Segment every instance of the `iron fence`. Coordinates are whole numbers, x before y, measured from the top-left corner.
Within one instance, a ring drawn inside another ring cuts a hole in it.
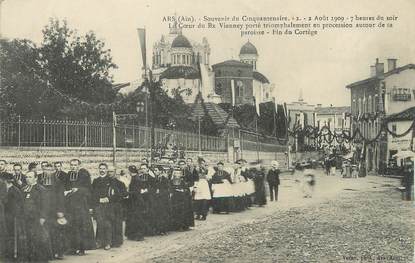
[[[25,120],[18,118],[11,120],[0,120],[0,146],[37,147],[113,147],[113,139],[114,133],[112,123],[100,121],[89,121],[85,118],[83,121],[65,120],[49,120],[45,118],[38,120]],[[147,127],[134,125],[120,124],[115,127],[117,148],[150,148],[150,129]],[[199,151],[199,135],[195,133],[183,132],[179,131],[155,128],[154,131],[154,141],[155,145],[164,145],[169,144],[177,146],[179,150],[192,151]],[[286,150],[286,146],[280,145],[276,139],[269,138],[241,132],[240,139],[240,143],[241,150],[283,152]],[[201,151],[210,151],[223,152],[227,151],[228,138],[224,137],[220,137],[200,135],[200,145]]]

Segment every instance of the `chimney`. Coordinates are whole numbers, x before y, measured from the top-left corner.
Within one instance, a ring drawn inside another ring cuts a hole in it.
[[[375,77],[376,75],[376,66],[375,65],[371,65],[370,68],[370,77]]]
[[[376,60],[376,65],[375,63],[376,71],[376,76],[379,76],[384,74],[384,63],[379,63],[379,59],[377,57]]]
[[[396,69],[397,61],[397,59],[392,58],[388,58],[390,59],[387,59],[388,67],[388,71],[392,71],[392,70]]]

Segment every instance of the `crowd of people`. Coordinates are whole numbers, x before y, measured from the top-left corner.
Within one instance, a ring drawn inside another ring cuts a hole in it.
[[[166,165],[151,164],[144,158],[138,166],[132,165],[128,167],[128,173],[117,173],[113,167],[101,162],[98,167],[98,175],[91,175],[89,171],[81,167],[81,161],[77,159],[70,160],[70,168],[68,172],[63,171],[61,162],[30,163],[25,174],[20,163],[12,163],[12,171],[7,171],[8,163],[0,159],[0,261],[5,262],[47,262],[54,259],[63,259],[64,255],[70,254],[82,256],[88,250],[100,248],[106,250],[123,245],[124,235],[130,240],[141,241],[147,236],[164,235],[171,231],[186,231],[195,225],[195,220],[206,220],[211,207],[212,213],[225,214],[232,212],[240,212],[253,206],[264,206],[267,202],[265,192],[265,181],[268,181],[272,200],[278,201],[279,170],[277,162],[274,162],[266,177],[264,169],[257,164],[253,168],[244,160],[238,160],[235,167],[225,169],[224,162],[218,162],[215,167],[209,167],[206,161],[201,157],[195,162],[190,158],[176,162],[172,160]]]

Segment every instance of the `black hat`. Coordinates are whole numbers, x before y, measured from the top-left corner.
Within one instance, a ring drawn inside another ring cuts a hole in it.
[[[239,159],[235,161],[235,164],[242,164],[243,160],[242,162],[242,159]]]
[[[216,164],[219,165],[223,165],[225,164],[221,161],[220,161]]]
[[[129,172],[134,173],[138,173],[137,167],[134,165],[130,165],[128,168]]]

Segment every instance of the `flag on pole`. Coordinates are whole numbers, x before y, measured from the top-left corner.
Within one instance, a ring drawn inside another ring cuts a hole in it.
[[[232,102],[232,106],[235,106],[235,81],[233,78],[231,81],[231,90]]]
[[[273,100],[275,108],[275,113],[277,117],[278,111],[278,105],[277,101],[275,97],[273,97]]]
[[[260,110],[259,101],[256,96],[255,98],[254,96],[255,107],[257,115],[260,116]]]
[[[146,58],[146,37],[145,28],[139,28],[137,29],[140,43],[142,58],[143,66],[145,70],[147,69]]]

